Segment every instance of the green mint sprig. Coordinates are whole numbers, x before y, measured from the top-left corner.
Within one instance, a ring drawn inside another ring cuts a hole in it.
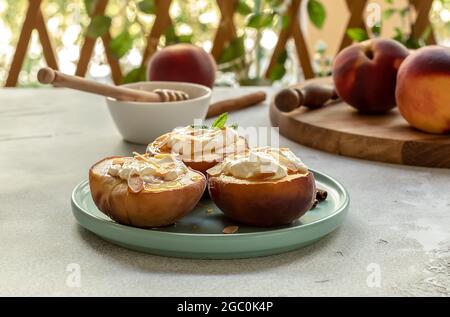
[[[221,129],[225,127],[228,117],[228,113],[226,112],[218,116],[218,117],[213,123],[211,127],[212,128],[216,128]]]
[[[218,116],[217,118],[210,127],[206,125],[191,125],[191,128],[198,129],[210,129],[208,128],[215,129],[222,129],[226,127],[226,125],[228,118],[228,113],[226,112]],[[236,130],[238,128],[238,124],[234,123],[233,123],[230,127]]]

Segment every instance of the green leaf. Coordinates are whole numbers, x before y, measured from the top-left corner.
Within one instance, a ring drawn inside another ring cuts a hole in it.
[[[155,14],[156,10],[156,8],[154,0],[144,0],[140,2],[139,1],[138,6],[139,10],[147,14]]]
[[[283,4],[284,1],[282,0],[268,0],[268,5],[273,8],[276,7],[281,6],[279,5]]]
[[[277,63],[282,64],[284,64],[286,62],[288,55],[287,51],[285,48],[278,57],[277,59]]]
[[[270,74],[270,80],[273,81],[279,80],[283,78],[286,73],[286,69],[284,65],[282,64],[275,64]]]
[[[145,67],[141,67],[134,69],[127,73],[122,80],[123,85],[124,84],[137,82],[146,80],[146,71]]]
[[[234,124],[230,125],[231,128],[235,130],[238,129],[238,124],[236,123],[232,123]]]
[[[347,30],[347,34],[352,40],[357,42],[361,42],[368,39],[369,38],[367,33],[364,29],[358,28],[351,28]]]
[[[186,35],[181,35],[177,36],[178,42],[179,43],[192,43],[192,39],[193,35],[191,34],[184,34]]]
[[[392,16],[397,10],[393,8],[389,8],[389,9],[384,10],[382,16],[383,14],[383,19],[387,20],[391,18]]]
[[[423,43],[423,41],[416,39],[412,37],[409,37],[404,44],[405,44],[406,47],[410,49],[417,49],[425,45],[425,43]]]
[[[247,27],[256,28],[254,29],[259,29],[271,26],[273,22],[274,18],[274,13],[255,13],[250,15],[248,20],[247,23]]]
[[[289,27],[290,23],[290,17],[287,15],[282,15],[281,20],[281,26],[283,30],[287,29]]]
[[[236,11],[240,14],[244,16],[246,16],[252,12],[252,10],[244,0],[239,0],[236,7]]]
[[[219,59],[219,64],[221,64],[229,62],[241,57],[245,55],[244,37],[242,36],[232,40],[227,47],[224,48]]]
[[[379,22],[378,24],[374,24],[371,29],[372,34],[376,37],[378,37],[381,33],[381,25]]]
[[[88,27],[86,34],[88,37],[95,38],[100,37],[107,33],[110,27],[111,23],[111,18],[107,16],[101,15],[96,15],[98,16],[94,16],[89,26]]]
[[[84,0],[85,7],[87,12],[89,16],[92,16],[94,12],[98,1],[96,0]]]
[[[110,50],[113,55],[118,59],[122,57],[132,48],[134,39],[132,37],[127,30],[125,30],[121,33],[110,42],[109,47]]]
[[[432,30],[431,26],[427,26],[427,27],[424,31],[421,36],[421,40],[425,42],[427,41],[430,36],[432,32]]]
[[[322,29],[323,26],[326,18],[326,12],[325,8],[321,2],[317,0],[309,0],[307,6],[307,10],[310,21],[319,29]]]
[[[166,46],[168,45],[177,44],[179,41],[178,37],[175,32],[175,29],[173,25],[172,25],[166,29],[164,36],[165,34],[165,42]]]
[[[395,40],[399,42],[404,44],[405,40],[404,42],[404,37],[402,31],[399,27],[396,27],[394,30],[395,34],[393,38]]]
[[[255,14],[250,15],[247,22],[247,26],[250,27],[257,28],[259,27],[261,18],[261,14],[257,13]]]
[[[224,128],[227,121],[228,113],[226,112],[218,116],[218,117],[213,123],[211,127],[212,128],[216,128],[220,129]]]
[[[164,34],[165,38],[165,45],[171,45],[181,43],[192,43],[192,40],[193,34],[189,34],[177,35],[176,32],[174,25],[170,25],[166,30]]]
[[[273,68],[271,72],[269,78],[271,82],[282,79],[285,75],[287,71],[286,70],[285,63],[288,57],[288,54],[286,49],[285,48],[277,58],[276,63]]]
[[[400,10],[400,16],[403,18],[408,14],[410,13],[410,9],[409,6],[408,6],[404,7],[404,8]]]

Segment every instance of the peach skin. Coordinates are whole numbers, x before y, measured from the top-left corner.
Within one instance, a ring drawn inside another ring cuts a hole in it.
[[[338,54],[334,62],[333,69],[333,78],[338,95],[347,103],[363,113],[372,114],[383,114],[396,106],[395,96],[395,92],[397,72],[404,59],[408,56],[409,52],[403,45],[393,40],[387,39],[375,39],[355,44],[345,49]]]
[[[152,56],[148,66],[148,80],[153,81],[170,81],[187,82],[200,84],[211,88],[215,82],[216,64],[212,56],[199,47],[189,44],[177,44],[163,48]]]
[[[404,118],[414,127],[425,132],[440,134],[446,134],[450,133],[450,49],[437,46],[430,46],[418,50],[406,59],[400,68],[397,80],[396,98],[399,109]]]

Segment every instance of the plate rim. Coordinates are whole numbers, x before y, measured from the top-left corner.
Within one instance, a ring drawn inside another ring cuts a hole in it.
[[[151,228],[147,229],[124,225],[116,222],[114,220],[110,221],[106,220],[94,215],[87,211],[79,205],[75,197],[76,194],[79,190],[87,185],[89,188],[88,179],[82,181],[76,185],[71,194],[71,204],[86,216],[96,221],[105,225],[112,226],[116,229],[123,230],[132,230],[139,233],[164,237],[187,237],[194,238],[217,237],[228,239],[239,237],[255,237],[288,233],[297,230],[319,225],[328,220],[345,211],[349,207],[350,201],[350,197],[348,192],[344,186],[337,180],[325,173],[309,168],[309,169],[315,176],[319,175],[331,181],[343,194],[344,199],[340,206],[332,213],[325,217],[311,223],[284,228],[272,229],[265,231],[242,233],[227,234],[221,233],[186,233],[162,231]],[[76,216],[74,215],[78,222],[79,222]]]

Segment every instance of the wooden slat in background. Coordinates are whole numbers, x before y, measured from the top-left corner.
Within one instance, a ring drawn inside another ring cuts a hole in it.
[[[48,66],[58,70],[58,65],[47,29],[45,19],[41,9],[42,0],[29,0],[29,4],[22,28],[7,78],[5,86],[10,87],[16,86],[28,47],[32,31],[36,28],[43,48],[43,53]],[[302,1],[308,0],[291,0],[287,13],[289,17],[289,25],[284,29],[280,31],[278,39],[265,75],[269,77],[278,58],[286,46],[288,39],[293,38],[298,56],[305,78],[313,78],[314,74],[304,35],[299,22],[299,12]],[[221,13],[221,19],[213,41],[212,54],[217,61],[225,46],[236,37],[236,28],[233,18],[238,0],[216,0]],[[147,43],[143,53],[141,66],[145,67],[151,57],[157,49],[160,38],[168,28],[172,26],[172,22],[169,12],[172,0],[155,0],[156,8],[156,18],[147,38]],[[412,27],[413,38],[419,38],[430,27],[429,14],[433,0],[409,0],[417,12],[417,18]],[[356,27],[366,29],[364,18],[364,11],[368,0],[346,0],[346,4],[350,13],[350,17],[346,25],[346,29]],[[80,52],[80,58],[77,65],[76,75],[85,76],[97,38],[85,36],[84,42]],[[112,40],[109,31],[101,37],[105,49],[106,57],[111,69],[113,81],[117,84],[121,84],[122,76],[119,60],[112,55],[109,49],[109,44]],[[94,16],[104,14],[108,0],[98,0],[96,7],[92,15],[91,20]],[[352,43],[351,39],[345,34],[341,41],[340,50]],[[436,42],[432,31],[427,41],[430,45]]]

